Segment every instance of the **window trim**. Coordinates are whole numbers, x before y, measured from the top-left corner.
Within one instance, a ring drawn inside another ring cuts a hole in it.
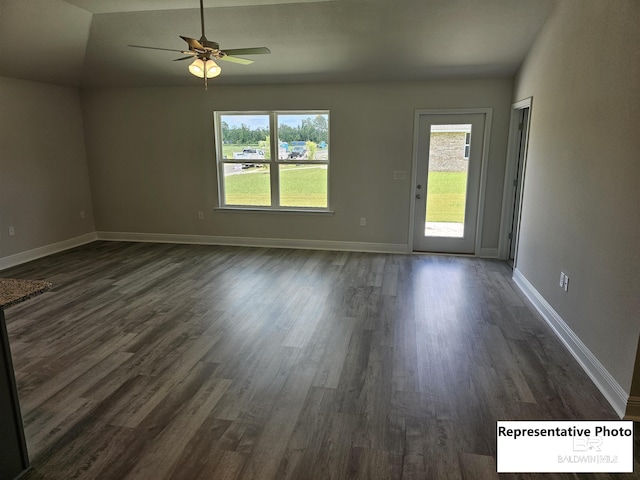
[[[327,160],[304,160],[304,165],[326,165],[327,169],[327,207],[280,206],[280,165],[295,164],[301,164],[289,159],[279,159],[279,153],[277,115],[315,115],[326,114],[328,126],[327,137],[327,148],[330,148],[330,113],[328,109],[322,110],[314,109],[312,110],[284,110],[240,111],[235,110],[225,111],[214,111],[214,153],[216,164],[217,178],[218,204],[214,209],[218,211],[233,211],[308,214],[332,214],[330,192],[330,170],[331,156],[329,152]],[[240,159],[223,159],[222,117],[226,115],[269,115],[270,158],[252,162]],[[251,163],[269,164],[271,205],[225,205],[225,183],[224,164],[238,164]]]

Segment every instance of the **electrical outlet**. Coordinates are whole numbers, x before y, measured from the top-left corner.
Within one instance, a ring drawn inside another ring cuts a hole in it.
[[[393,179],[396,180],[405,180],[406,178],[406,172],[404,171],[394,171],[393,174]]]
[[[564,272],[561,272],[560,277],[559,284],[560,288],[564,288],[565,274]]]
[[[204,213],[202,211],[198,211],[197,213],[198,217],[199,220],[203,220],[204,218]]]
[[[9,236],[15,236],[15,230],[14,226],[9,226],[8,228],[8,232]]]
[[[360,226],[366,226],[366,219],[365,217],[361,217],[360,220]]]
[[[84,220],[86,217],[85,211],[83,210],[80,211],[80,216],[81,220]]]

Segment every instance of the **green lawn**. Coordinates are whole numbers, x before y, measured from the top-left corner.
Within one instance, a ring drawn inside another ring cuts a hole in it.
[[[322,166],[314,167],[297,166],[289,167],[282,166],[280,172],[280,202],[282,206],[291,206],[308,207],[327,208],[327,168]]]
[[[323,167],[297,166],[280,166],[280,198],[282,206],[327,208],[327,169]],[[466,172],[430,172],[427,196],[427,222],[442,222],[463,223],[467,176]],[[226,176],[225,182],[226,205],[270,206],[270,185],[268,168],[251,168],[240,174]]]
[[[226,205],[232,205],[270,206],[270,181],[268,168],[253,168],[241,173],[225,177],[225,187]]]
[[[427,208],[426,221],[431,222],[440,222],[463,223],[466,192],[467,176],[466,172],[435,172],[429,172],[429,177],[427,195]]]
[[[280,202],[282,206],[297,207],[308,207],[327,208],[327,167],[281,166],[280,177]],[[251,168],[240,174],[227,176],[225,180],[226,204],[232,205],[270,206],[270,193],[269,170],[265,168]]]

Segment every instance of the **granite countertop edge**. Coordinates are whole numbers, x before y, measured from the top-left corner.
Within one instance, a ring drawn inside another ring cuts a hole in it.
[[[52,285],[50,282],[39,280],[30,280],[6,278],[0,278],[0,309],[3,310],[41,294],[51,289]]]

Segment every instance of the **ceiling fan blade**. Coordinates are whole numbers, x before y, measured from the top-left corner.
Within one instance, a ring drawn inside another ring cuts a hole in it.
[[[157,47],[153,47],[136,45],[128,45],[129,47],[140,48],[167,51],[178,52],[187,54],[190,53],[183,50],[171,49]]]
[[[270,54],[271,52],[269,48],[265,47],[255,47],[251,48],[245,48],[224,50],[225,53],[232,56],[237,55],[242,55],[265,54]]]
[[[188,43],[190,48],[196,50],[205,51],[205,47],[197,40],[192,38],[181,36],[180,37]]]
[[[195,54],[193,55],[191,55],[175,59],[172,61],[180,61],[189,59],[193,60],[195,56]]]
[[[224,56],[217,58],[220,60],[233,63],[244,65],[248,65],[254,63],[254,61],[252,60],[232,56],[224,55]]]

